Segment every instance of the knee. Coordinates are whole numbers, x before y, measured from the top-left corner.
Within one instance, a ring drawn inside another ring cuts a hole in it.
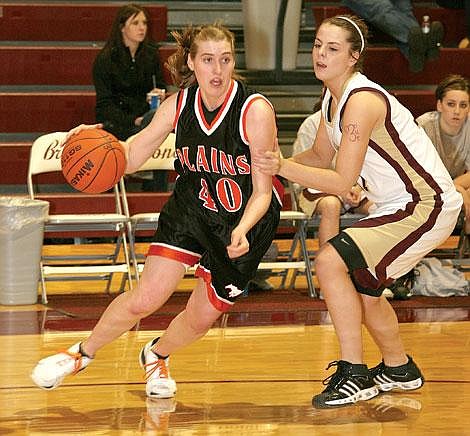
[[[371,313],[367,311],[375,311],[382,303],[380,297],[376,297],[363,294],[360,294],[361,296],[363,307],[366,312],[367,313]]]
[[[129,311],[133,317],[143,318],[151,314],[154,311],[150,308],[149,301],[150,299],[145,295],[139,292],[129,291],[135,294],[130,298]]]
[[[337,274],[341,272],[347,273],[347,269],[344,263],[334,248],[330,244],[326,244],[320,251],[317,255],[315,259],[315,270],[318,277],[320,279],[330,274]]]
[[[214,323],[220,316],[222,312],[215,309],[209,301],[205,302],[200,300],[190,298],[184,312],[185,320],[189,328],[197,335],[203,335],[212,327]]]
[[[192,331],[197,335],[203,335],[213,326],[214,320],[207,318],[200,314],[197,316],[193,316],[191,311],[186,311],[186,315],[188,324]]]
[[[130,312],[134,317],[143,318],[151,314],[158,309],[161,304],[158,297],[160,294],[159,290],[156,288],[144,286],[140,284],[136,289],[127,292],[129,295],[129,303],[128,307]]]
[[[322,198],[318,205],[318,213],[321,214],[322,218],[330,218],[338,220],[340,215],[341,209],[341,202],[338,197],[334,196],[328,196],[323,198]]]

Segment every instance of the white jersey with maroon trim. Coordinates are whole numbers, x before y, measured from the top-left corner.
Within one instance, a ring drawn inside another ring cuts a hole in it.
[[[450,201],[459,201],[451,179],[432,143],[422,128],[418,127],[411,113],[383,88],[360,73],[355,73],[346,84],[332,121],[328,119],[331,95],[327,88],[322,105],[322,112],[329,138],[333,145],[338,151],[343,133],[342,117],[346,103],[352,94],[362,91],[376,92],[383,97],[387,106],[385,124],[375,129],[372,133],[359,180],[366,192],[367,197],[377,205],[379,214],[388,211],[392,212],[404,207],[409,203],[428,199],[433,203],[436,193],[443,194]]]
[[[369,140],[368,147],[358,183],[365,189],[367,198],[371,200],[377,205],[377,209],[367,217],[359,221],[345,231],[352,239],[360,250],[368,266],[368,276],[362,281],[372,283],[377,290],[380,284],[386,284],[389,278],[396,278],[408,272],[425,255],[448,238],[454,228],[462,203],[462,197],[456,190],[449,175],[427,135],[415,122],[409,111],[381,87],[357,72],[346,84],[332,120],[328,119],[329,109],[332,98],[328,89],[325,93],[322,108],[328,135],[333,146],[339,150],[342,134],[354,134],[345,131],[341,120],[349,97],[355,93],[363,91],[375,92],[383,97],[387,108],[384,124],[375,127]]]

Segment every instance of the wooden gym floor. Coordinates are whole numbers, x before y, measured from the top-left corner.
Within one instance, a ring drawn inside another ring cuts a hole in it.
[[[56,390],[44,391],[35,387],[29,377],[30,370],[40,358],[67,348],[87,334],[113,296],[99,294],[63,295],[53,291],[48,307],[39,304],[28,306],[0,306],[0,434],[11,435],[293,435],[376,435],[385,436],[408,435],[470,435],[470,297],[430,299],[414,297],[409,301],[392,302],[399,318],[402,335],[406,347],[422,368],[426,382],[421,390],[402,393],[397,392],[382,394],[367,402],[330,410],[316,410],[311,407],[311,396],[323,389],[322,380],[332,372],[324,370],[327,364],[338,357],[336,338],[323,301],[309,298],[300,280],[298,289],[254,293],[243,299],[211,329],[207,336],[172,356],[171,369],[179,389],[174,400],[150,400],[146,398],[143,377],[137,358],[141,346],[160,333],[184,305],[189,292],[182,289],[161,309],[118,340],[102,349],[93,363],[84,371],[69,378]],[[379,355],[368,334],[364,331],[366,364],[374,365],[378,362]]]
[[[328,375],[324,370],[326,364],[337,357],[336,341],[332,325],[283,325],[213,328],[207,336],[172,357],[172,374],[179,384],[175,400],[146,400],[142,374],[136,359],[141,346],[160,332],[155,330],[133,331],[101,350],[95,362],[83,372],[67,379],[63,386],[53,391],[43,391],[32,385],[28,374],[36,361],[44,356],[66,348],[83,337],[86,332],[45,331],[34,335],[1,335],[0,380],[0,434],[35,435],[119,435],[158,434],[181,435],[335,435],[344,434],[361,435],[468,435],[470,426],[470,321],[407,323],[401,325],[405,343],[422,368],[427,381],[421,390],[404,393],[384,393],[370,401],[332,410],[314,410],[310,403],[312,395],[322,389],[321,380]],[[369,337],[366,335],[366,363],[375,364],[379,357]]]

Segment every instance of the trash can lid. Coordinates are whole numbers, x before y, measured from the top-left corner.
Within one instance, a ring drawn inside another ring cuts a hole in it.
[[[12,197],[0,196],[0,233],[3,233],[20,229],[27,225],[34,223],[43,223],[47,218],[49,210],[49,202],[42,200],[31,199],[27,197]]]

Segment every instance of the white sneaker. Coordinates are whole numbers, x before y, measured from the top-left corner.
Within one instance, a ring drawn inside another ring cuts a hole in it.
[[[146,381],[146,393],[149,398],[173,398],[176,392],[176,382],[171,378],[169,368],[169,357],[163,359],[158,357],[152,350],[152,346],[156,343],[156,338],[146,344],[141,351],[139,359],[141,367],[146,371],[145,377]]]
[[[79,351],[80,342],[72,346],[67,350],[45,358],[39,361],[31,373],[31,378],[38,387],[48,390],[53,389],[59,386],[64,378],[71,374],[75,374],[85,368],[93,360],[90,358],[82,355]]]

